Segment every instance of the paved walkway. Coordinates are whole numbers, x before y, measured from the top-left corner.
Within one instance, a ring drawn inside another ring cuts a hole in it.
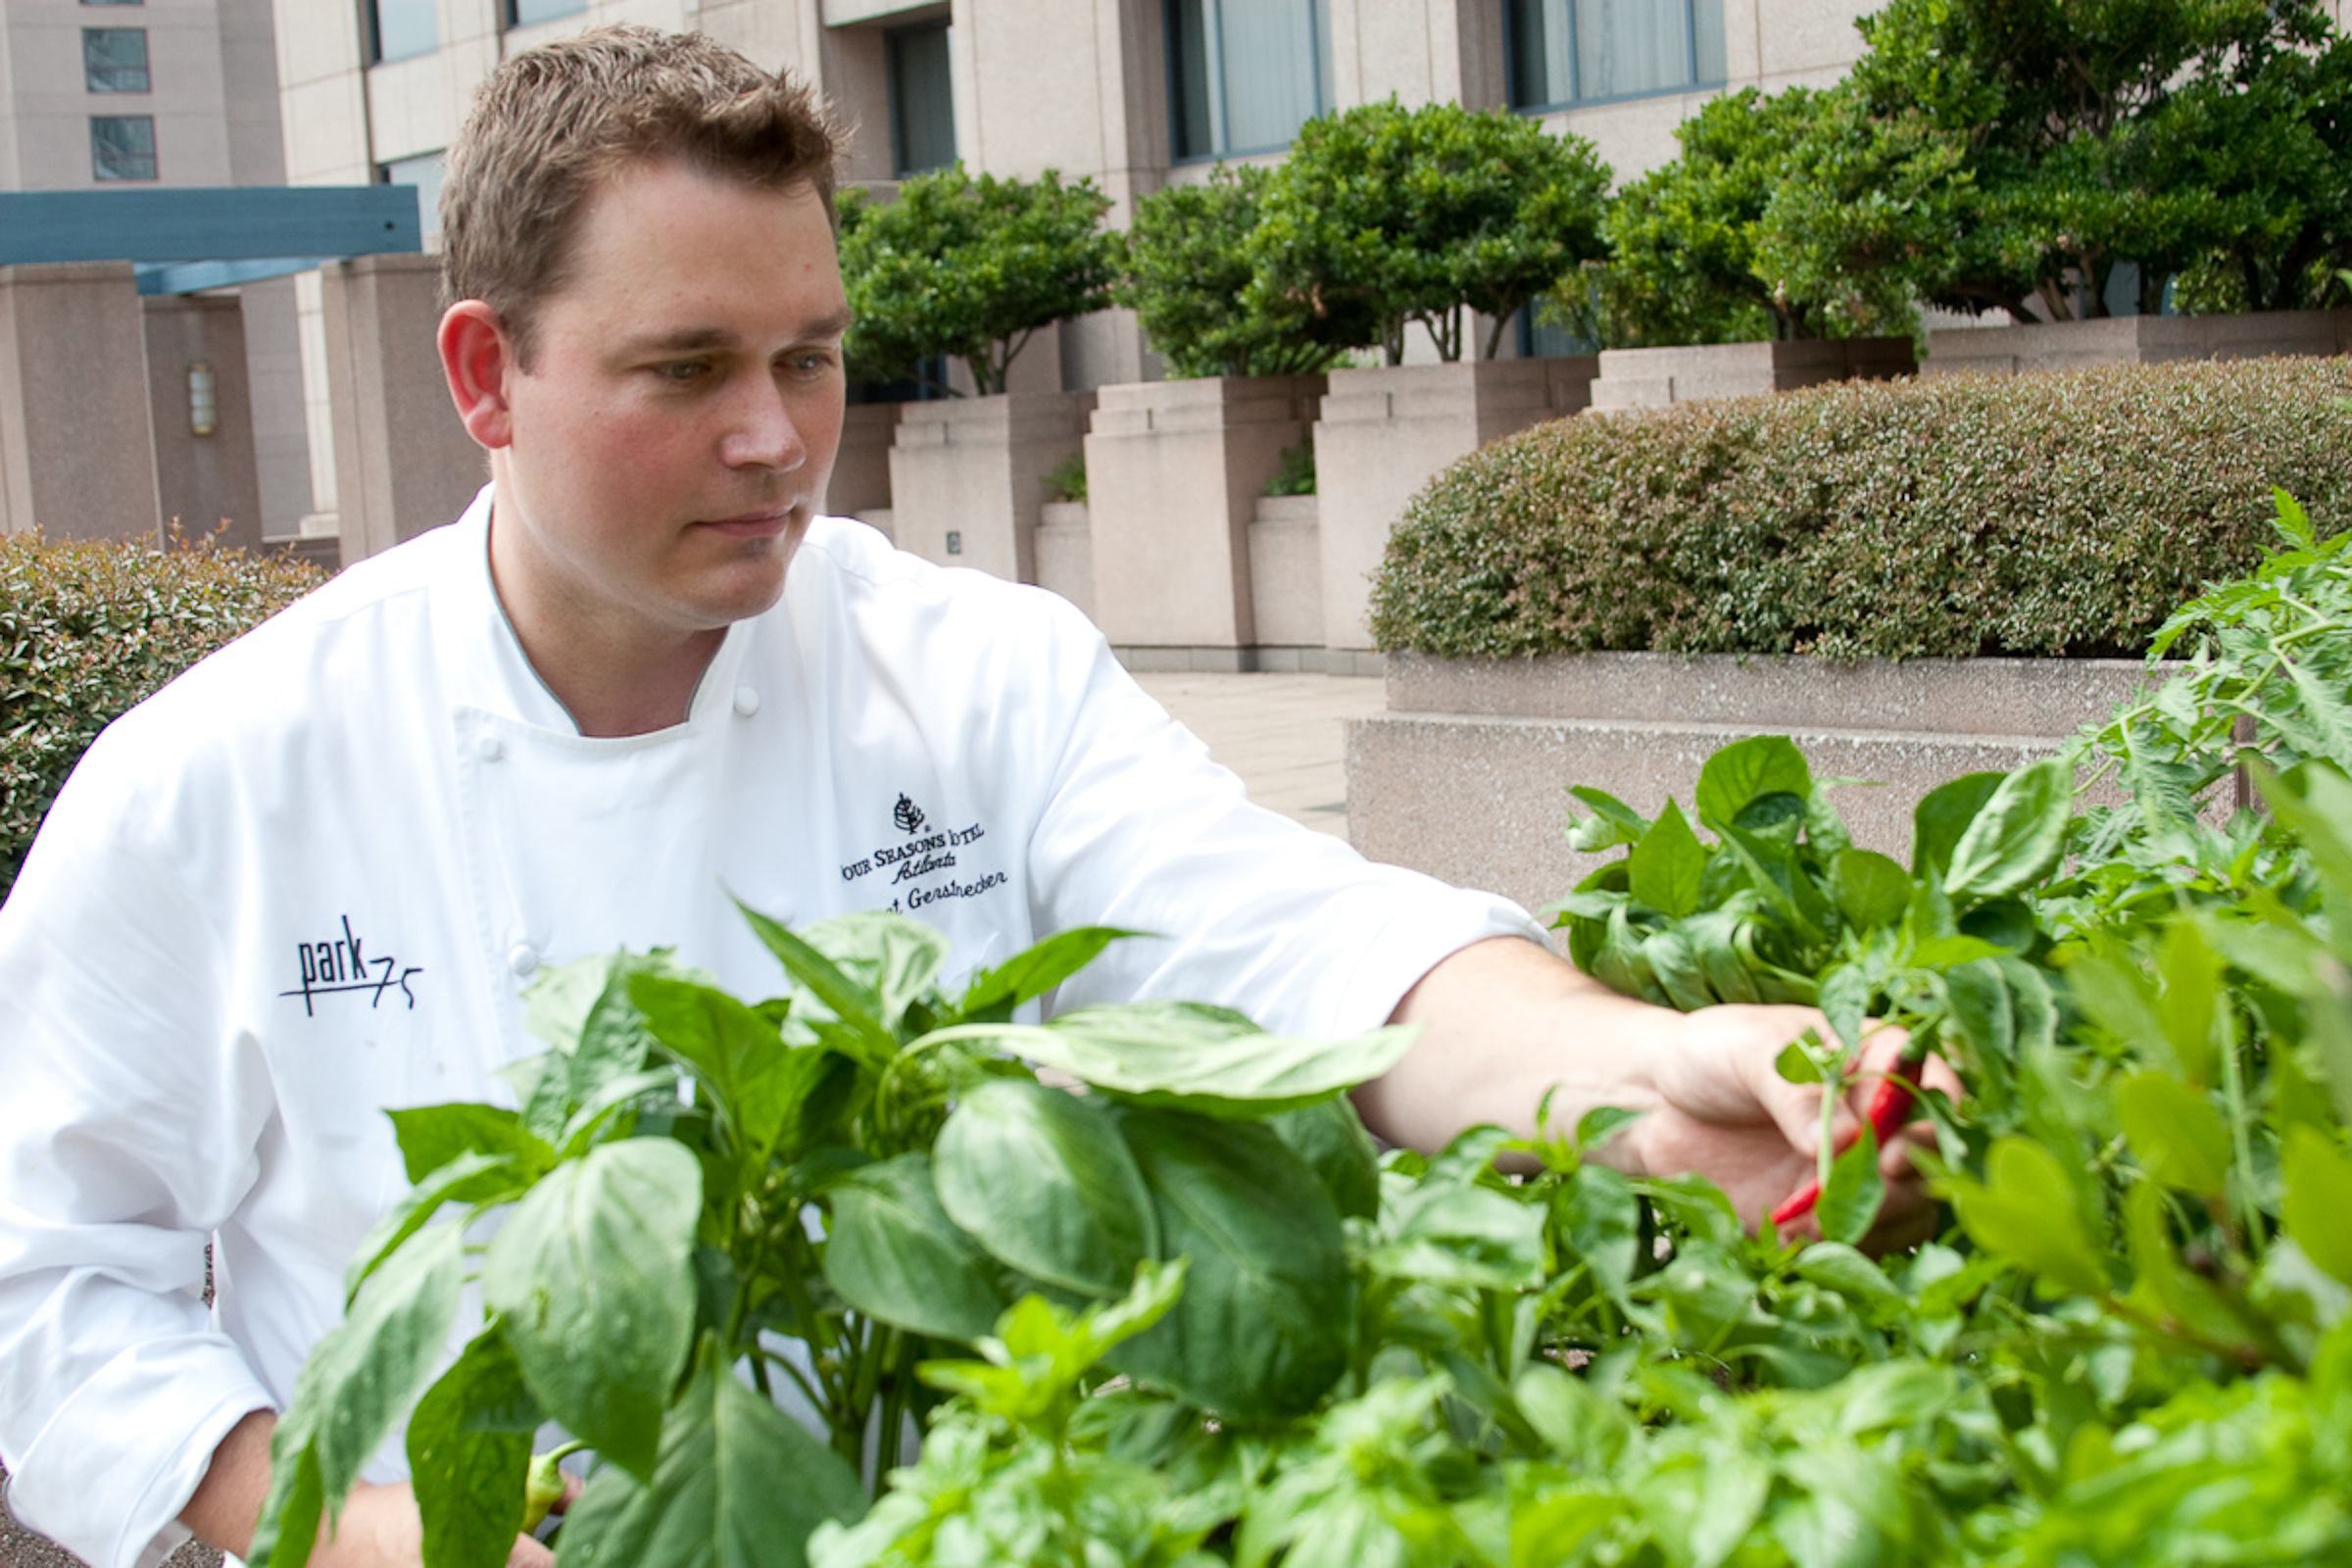
[[[1306,673],[1209,674],[1157,672],[1138,674],[1139,684],[1205,743],[1216,760],[1242,776],[1253,801],[1318,830],[1347,837],[1344,720],[1383,711],[1386,688],[1382,679]]]

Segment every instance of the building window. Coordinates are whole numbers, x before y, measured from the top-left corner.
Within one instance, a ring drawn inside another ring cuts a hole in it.
[[[885,34],[894,178],[951,166],[956,159],[953,93],[949,60],[949,24],[943,22],[889,29]]]
[[[150,181],[159,178],[153,116],[103,116],[90,118],[93,178],[99,181]]]
[[[1325,0],[1165,0],[1175,157],[1179,160],[1216,158],[1281,150],[1291,142],[1299,125],[1331,105],[1329,27]]]
[[[421,235],[427,242],[437,238],[440,229],[439,201],[444,176],[445,153],[437,151],[376,165],[376,183],[414,187],[417,194]]]
[[[83,28],[81,32],[87,91],[97,93],[147,92],[151,90],[146,29],[133,27]]]
[[[367,8],[371,58],[376,63],[397,61],[431,53],[438,47],[437,0],[369,0]]]
[[[510,27],[520,27],[583,13],[586,9],[586,0],[507,0],[507,23]]]
[[[1507,56],[1512,104],[1519,109],[1537,109],[1722,85],[1727,76],[1723,0],[1505,0]]]

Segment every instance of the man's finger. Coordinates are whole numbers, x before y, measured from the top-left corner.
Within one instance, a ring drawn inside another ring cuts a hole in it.
[[[555,1555],[552,1549],[532,1537],[518,1534],[508,1560],[508,1568],[554,1568]]]

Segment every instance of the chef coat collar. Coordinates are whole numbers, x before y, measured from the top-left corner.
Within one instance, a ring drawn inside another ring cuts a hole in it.
[[[495,485],[486,483],[450,529],[446,547],[463,553],[462,567],[445,575],[455,588],[435,616],[448,657],[443,667],[451,672],[453,703],[573,740],[641,742],[650,737],[582,738],[575,720],[532,666],[499,599],[490,574],[488,545]],[[733,623],[699,682],[684,723],[652,733],[665,735],[700,730],[733,708],[737,675],[754,633],[756,616]]]

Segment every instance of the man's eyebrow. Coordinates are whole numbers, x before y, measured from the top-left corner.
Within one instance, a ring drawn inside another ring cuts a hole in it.
[[[697,327],[669,333],[624,338],[620,346],[628,354],[687,354],[734,346],[739,340],[736,334],[717,327]],[[806,323],[795,336],[802,340],[829,339],[844,335],[851,322],[851,313],[844,310]]]

